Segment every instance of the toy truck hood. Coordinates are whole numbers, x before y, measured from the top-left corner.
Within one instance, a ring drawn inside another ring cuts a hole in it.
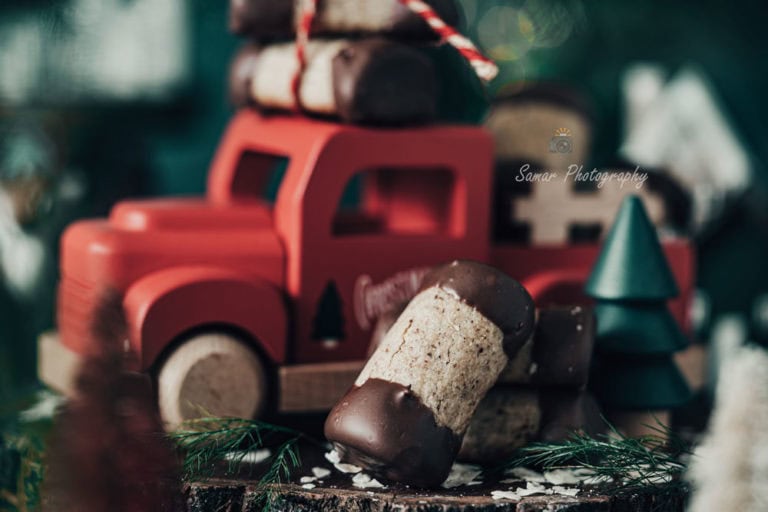
[[[125,291],[134,281],[151,272],[179,266],[214,266],[242,272],[244,276],[262,278],[282,288],[284,272],[284,252],[282,244],[273,229],[271,209],[263,202],[253,201],[229,205],[215,205],[202,199],[155,200],[122,202],[114,207],[108,220],[92,220],[75,223],[66,231],[62,241],[61,271],[63,276],[75,279],[79,282]]]
[[[113,208],[109,218],[110,224],[117,229],[137,231],[149,231],[153,230],[172,231],[204,230],[271,229],[272,225],[271,209],[262,201],[252,201],[223,206],[214,204],[201,199],[164,199],[160,200],[126,201],[119,203]]]

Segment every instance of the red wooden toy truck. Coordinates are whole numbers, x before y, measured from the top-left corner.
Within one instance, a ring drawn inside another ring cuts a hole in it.
[[[161,414],[170,424],[200,413],[200,407],[214,414],[256,415],[271,401],[278,411],[328,410],[353,381],[365,360],[375,318],[384,303],[416,284],[420,269],[461,257],[491,263],[524,283],[538,304],[585,301],[581,290],[599,246],[517,246],[493,244],[490,229],[494,149],[489,134],[477,127],[434,127],[392,130],[370,129],[295,117],[267,117],[245,110],[233,118],[211,166],[206,199],[127,201],[114,206],[109,219],[81,221],[70,227],[63,238],[58,311],[58,335],[44,336],[40,348],[40,377],[55,388],[69,391],[78,360],[96,344],[91,332],[94,313],[108,289],[121,293],[130,331],[130,347],[138,357],[139,368],[156,376]],[[671,307],[682,323],[693,280],[692,250],[685,241],[668,241],[664,247],[683,294]],[[263,199],[277,161],[289,162],[273,205]],[[360,186],[358,206],[351,210],[339,205],[349,183]]]

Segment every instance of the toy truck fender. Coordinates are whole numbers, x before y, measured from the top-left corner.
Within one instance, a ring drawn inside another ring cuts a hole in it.
[[[234,328],[244,334],[254,343],[257,351],[265,355],[274,364],[284,363],[286,355],[287,317],[284,297],[276,287],[263,280],[215,267],[180,267],[156,272],[148,275],[138,281],[127,290],[123,301],[128,325],[130,342],[141,363],[142,369],[149,369],[170,344],[193,329],[205,327],[218,328]]]

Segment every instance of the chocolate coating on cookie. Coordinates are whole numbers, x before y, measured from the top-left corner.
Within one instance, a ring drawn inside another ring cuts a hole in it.
[[[386,479],[425,487],[438,486],[448,476],[452,463],[461,444],[461,438],[446,427],[438,426],[432,413],[411,390],[402,385],[378,379],[369,379],[359,387],[352,388],[330,413],[325,424],[325,435],[335,446],[344,460],[365,468],[372,473]]]
[[[296,1],[292,0],[230,0],[228,19],[229,30],[236,34],[253,38],[257,40],[289,38],[295,34]],[[439,35],[431,29],[423,19],[407,7],[395,1],[391,1],[390,15],[379,20],[379,27],[357,30],[348,28],[344,30],[332,22],[326,23],[324,14],[328,9],[337,10],[351,7],[343,1],[334,6],[332,1],[325,0],[318,3],[318,14],[314,20],[312,30],[314,35],[352,35],[356,36],[375,34],[392,36],[398,40],[409,41],[433,41],[439,39]],[[459,10],[455,0],[425,0],[448,25],[456,26],[460,20]],[[368,0],[369,5],[383,0]],[[337,17],[331,13],[330,20]]]
[[[291,32],[294,14],[294,2],[289,0],[230,0],[230,4],[228,20],[229,30],[235,34],[265,37],[277,36]]]
[[[594,109],[584,96],[572,88],[555,83],[539,82],[540,83],[527,84],[512,91],[501,91],[494,100],[494,104],[515,104],[538,103],[547,104],[576,112],[588,120],[593,120],[595,116]]]
[[[335,103],[339,116],[347,122],[396,125],[428,122],[436,116],[437,79],[433,64],[425,55],[409,46],[375,38],[355,42],[342,50],[333,59],[332,67]]]
[[[478,262],[457,261],[438,267],[425,276],[420,291],[435,286],[452,292],[461,300],[474,308],[500,328],[504,336],[504,350],[510,357],[514,356],[533,331],[535,324],[535,309],[531,297],[521,284],[495,268]]]
[[[532,379],[536,384],[550,386],[566,386],[579,389],[586,386],[588,380],[594,346],[595,328],[595,319],[593,309],[589,307],[579,306],[555,307],[540,310],[533,343],[532,360],[537,367]]]

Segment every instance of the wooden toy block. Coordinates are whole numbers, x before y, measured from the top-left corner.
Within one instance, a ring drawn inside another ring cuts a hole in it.
[[[664,205],[661,198],[643,189],[636,189],[631,185],[623,185],[617,181],[608,181],[602,187],[587,193],[576,192],[573,181],[566,181],[562,172],[557,178],[545,183],[532,183],[532,194],[528,197],[522,197],[514,201],[512,215],[515,221],[530,225],[530,242],[536,244],[558,244],[570,242],[572,229],[580,227],[596,227],[598,233],[603,232],[612,222],[624,198],[633,193],[641,196],[655,224],[661,225],[665,215]]]
[[[546,84],[525,86],[517,91],[503,95],[495,101],[485,124],[493,135],[496,146],[495,235],[497,240],[539,244],[553,244],[595,242],[607,231],[623,199],[630,194],[640,195],[655,225],[685,231],[690,223],[691,211],[690,197],[676,181],[659,170],[642,168],[623,162],[603,168],[587,168],[591,132],[590,109],[576,93],[565,88]]]
[[[573,169],[562,172],[547,171],[540,165],[518,160],[497,161],[494,196],[494,238],[500,242],[533,243],[597,243],[607,231],[623,199],[633,194],[641,197],[654,224],[668,232],[687,233],[691,220],[691,197],[676,181],[660,171],[624,165],[603,169]]]

